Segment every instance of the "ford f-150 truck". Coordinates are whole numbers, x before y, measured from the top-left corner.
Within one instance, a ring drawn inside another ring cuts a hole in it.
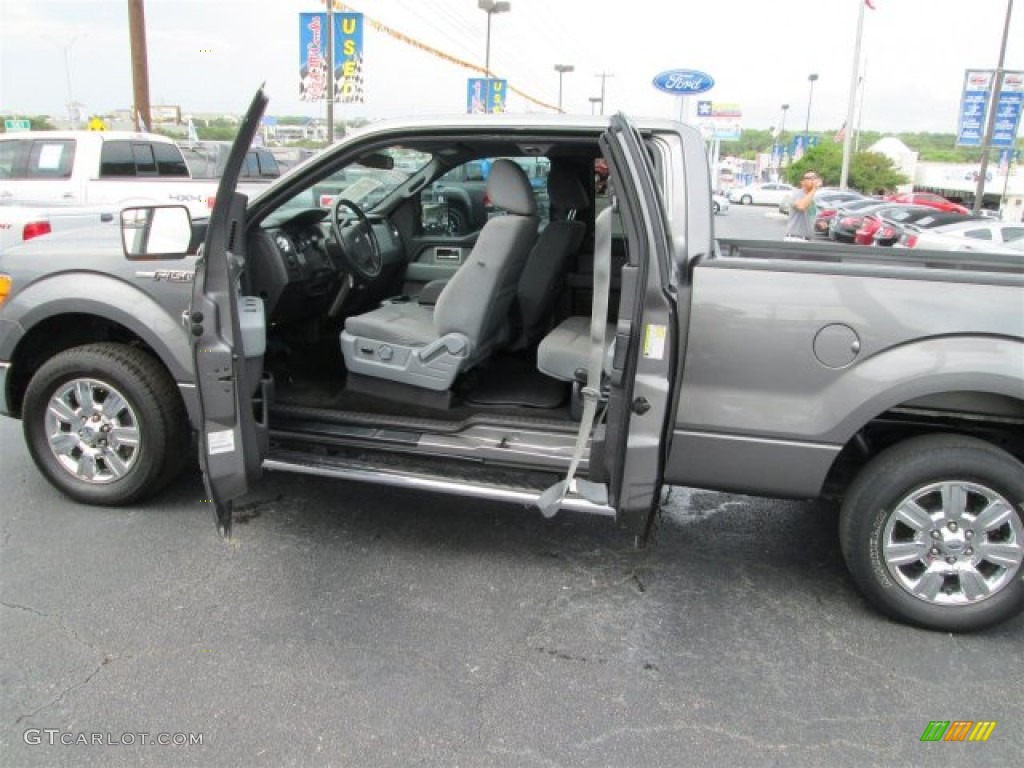
[[[15,204],[37,206],[58,205],[108,205],[183,204],[196,216],[208,216],[216,186],[212,181],[193,179],[180,149],[170,138],[155,134],[114,131],[35,131],[0,134],[0,205]]]
[[[232,503],[265,471],[293,472],[524,503],[550,515],[561,509],[607,515],[644,540],[651,530],[666,484],[779,497],[836,499],[840,506],[840,544],[855,583],[877,608],[902,621],[940,630],[973,630],[1016,616],[1024,604],[1024,275],[1015,256],[872,252],[852,246],[715,240],[708,164],[699,132],[672,121],[496,115],[377,123],[349,136],[250,200],[233,188],[266,100],[260,91],[243,123],[209,219],[193,223],[181,207],[125,209],[120,225],[37,239],[0,255],[0,410],[22,421],[28,450],[47,479],[77,502],[131,505],[159,491],[186,463],[194,435],[219,530],[230,533]],[[488,195],[505,213],[460,236],[425,227],[420,191],[457,166],[484,158],[547,157],[548,224],[538,233],[537,196],[519,165],[495,159],[488,176]],[[599,158],[610,167],[607,195],[595,191],[593,168]]]

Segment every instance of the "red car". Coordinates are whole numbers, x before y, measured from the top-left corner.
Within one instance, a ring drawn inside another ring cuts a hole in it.
[[[887,196],[884,200],[895,202],[928,206],[942,211],[966,214],[970,212],[967,208],[961,205],[936,194],[921,192],[915,192]]]

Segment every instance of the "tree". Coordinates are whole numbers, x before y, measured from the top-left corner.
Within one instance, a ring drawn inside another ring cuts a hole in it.
[[[878,153],[862,151],[852,155],[848,182],[850,187],[869,194],[879,189],[890,190],[909,181],[906,177],[895,169],[890,159]],[[821,176],[825,186],[838,186],[841,178],[843,148],[842,144],[826,141],[809,149],[800,160],[785,168],[785,176],[790,183],[797,184],[804,173],[808,170],[813,170]]]

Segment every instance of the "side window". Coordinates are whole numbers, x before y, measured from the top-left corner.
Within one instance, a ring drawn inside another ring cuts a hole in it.
[[[1024,238],[1024,228],[1020,227],[1004,227],[1002,230],[1002,235],[1004,242],[1012,242]]]
[[[992,240],[992,234],[990,230],[986,229],[976,229],[974,230],[969,230],[964,233],[964,237],[981,240]]]
[[[239,175],[244,178],[254,178],[259,176],[259,164],[255,151],[251,150],[246,153],[243,166]]]
[[[505,215],[506,211],[492,203],[486,192],[487,178],[495,158],[474,159],[449,171],[421,192],[421,224],[425,234],[438,236],[465,237],[478,232],[490,218]],[[542,226],[549,220],[550,208],[547,186],[547,174],[550,164],[547,158],[525,157],[509,157],[524,170],[530,182],[537,205],[538,215]]]
[[[189,170],[181,152],[175,145],[157,143],[152,145],[157,167],[158,175],[166,177],[189,177]]]
[[[261,152],[256,155],[258,163],[259,171],[258,175],[265,178],[272,178],[280,175],[280,169],[274,156],[268,152]]]
[[[20,140],[5,140],[0,142],[0,179],[5,179],[19,177],[22,175],[16,173],[16,163],[21,150],[25,142]]]
[[[102,145],[100,175],[102,177],[132,177],[136,175],[134,158],[130,141],[105,141]]]
[[[32,142],[29,156],[26,177],[32,179],[57,179],[70,178],[72,171],[75,148],[75,140],[36,140]]]

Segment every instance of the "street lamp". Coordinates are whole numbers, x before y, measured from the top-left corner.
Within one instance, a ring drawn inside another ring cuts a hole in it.
[[[601,104],[603,109],[603,98],[599,97],[588,97],[592,107],[592,115],[596,114],[595,109],[597,104]]]
[[[778,148],[778,163],[777,176],[781,180],[781,172],[785,155],[784,131],[787,112],[790,106],[789,104],[781,104],[782,111],[778,136],[777,138]]]
[[[487,91],[486,98],[486,111],[491,113],[492,109],[490,57],[491,22],[492,15],[511,11],[511,4],[506,0],[478,0],[478,8],[486,12],[487,16],[487,25],[485,67],[486,87]]]
[[[562,102],[562,98],[563,92],[562,87],[563,75],[568,72],[570,73],[574,71],[574,65],[555,64],[554,67],[555,71],[558,72],[559,78],[558,107],[558,112],[563,113]]]
[[[811,111],[811,107],[813,96],[813,92],[814,82],[820,77],[815,72],[808,75],[809,87],[809,96],[806,121],[805,126],[805,151],[807,148],[807,144],[809,141],[809,126]]]

